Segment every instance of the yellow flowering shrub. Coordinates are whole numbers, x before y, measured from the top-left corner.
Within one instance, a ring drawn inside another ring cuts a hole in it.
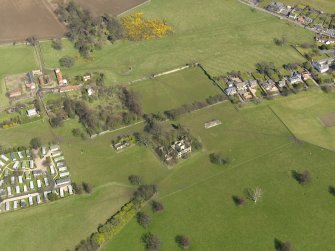
[[[157,38],[161,38],[171,33],[173,28],[164,21],[156,19],[146,19],[143,12],[139,12],[128,16],[122,17],[121,20],[127,39],[136,41],[140,40],[144,40]]]

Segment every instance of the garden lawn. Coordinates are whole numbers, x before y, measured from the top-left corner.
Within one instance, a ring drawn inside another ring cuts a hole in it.
[[[308,142],[331,150],[335,150],[335,145],[334,141],[335,133],[335,127],[325,127],[319,118],[321,117],[335,112],[335,104],[334,99],[335,95],[334,93],[326,94],[317,89],[315,91],[297,95],[281,100],[270,105],[274,111],[281,119],[290,130],[294,133],[297,138]]]
[[[27,251],[46,250],[54,251],[65,250],[71,250],[78,244],[80,240],[85,239],[90,233],[96,229],[97,224],[103,223],[125,203],[127,202],[132,192],[132,188],[117,185],[110,183],[103,186],[93,188],[94,192],[90,195],[72,196],[55,202],[39,205],[38,206],[4,214],[1,213],[0,222],[4,227],[0,234],[0,241],[4,244],[1,250],[6,251],[19,251],[23,250]]]
[[[216,95],[221,93],[220,89],[214,85],[212,81],[198,68],[191,68],[167,75],[159,77],[154,79],[136,83],[130,87],[139,95],[142,107],[145,113],[163,111],[179,107],[185,104],[189,104],[195,101],[204,101],[207,97]]]
[[[273,39],[285,35],[291,44],[313,41],[313,34],[293,24],[286,22],[268,14],[255,11],[237,1],[225,0],[214,0],[208,1],[194,0],[172,1],[152,0],[150,4],[138,8],[149,17],[160,18],[165,20],[174,27],[174,34],[163,39],[135,42],[119,41],[112,45],[110,44],[95,52],[89,61],[78,57],[78,53],[70,42],[64,41],[64,51],[55,51],[51,46],[51,42],[42,42],[41,46],[46,65],[50,68],[59,67],[58,59],[66,54],[77,58],[75,66],[69,70],[63,69],[65,74],[73,77],[78,74],[95,71],[105,72],[109,83],[120,82],[125,82],[169,70],[193,62],[200,62],[213,75],[220,75],[232,70],[253,71],[256,63],[263,61],[271,61],[278,65],[290,62],[301,62],[305,59],[300,55],[289,45],[281,47],[274,44]]]
[[[193,154],[190,159],[181,162],[175,167],[175,171],[160,183],[160,192],[158,198],[164,205],[165,213],[152,215],[148,206],[145,210],[153,217],[153,222],[148,229],[141,228],[134,219],[116,238],[107,244],[102,250],[145,250],[140,236],[149,230],[160,237],[162,244],[162,250],[179,250],[174,240],[176,235],[183,234],[191,238],[191,250],[274,250],[274,240],[290,241],[296,250],[330,250],[332,246],[332,230],[335,224],[328,219],[332,217],[335,200],[328,192],[328,186],[333,185],[334,179],[333,163],[335,158],[332,152],[309,144],[298,144],[293,141],[290,133],[283,124],[265,104],[248,106],[238,111],[228,104],[221,104],[183,117],[179,121],[188,127],[194,135],[200,136],[204,145],[202,152]],[[237,207],[232,200],[233,195],[244,196],[245,189],[259,187],[263,190],[263,198],[256,204],[246,199],[245,207]],[[208,153],[222,151],[232,162],[227,166],[215,166],[208,161]],[[303,171],[307,169],[312,174],[312,181],[309,185],[301,186],[291,176],[291,170]],[[202,124],[214,118],[221,119],[222,125],[206,130]]]

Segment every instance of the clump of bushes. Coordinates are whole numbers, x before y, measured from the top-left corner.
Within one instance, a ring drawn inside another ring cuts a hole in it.
[[[308,170],[304,170],[306,171],[300,173],[296,171],[292,171],[292,175],[293,177],[299,184],[304,185],[305,185],[311,182],[311,175],[309,171]]]
[[[189,238],[183,235],[177,235],[175,239],[175,240],[179,247],[185,250],[189,249],[191,245]]]
[[[149,216],[146,214],[142,212],[138,212],[136,216],[137,221],[142,227],[147,228],[150,223],[151,223],[151,219],[150,216]]]
[[[223,153],[212,153],[209,155],[209,159],[211,163],[219,165],[225,165],[229,163],[229,159],[224,156]]]
[[[232,198],[236,206],[243,206],[245,203],[245,199],[243,197],[239,196],[232,196]]]
[[[164,211],[164,207],[162,203],[154,200],[151,202],[151,207],[153,212],[158,213],[160,213]]]
[[[146,233],[142,236],[142,241],[144,242],[145,246],[146,249],[152,251],[156,251],[160,249],[161,243],[160,239],[155,235],[150,232]]]

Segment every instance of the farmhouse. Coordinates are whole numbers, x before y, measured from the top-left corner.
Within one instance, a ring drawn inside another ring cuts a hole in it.
[[[333,64],[334,60],[333,58],[328,58],[314,62],[313,63],[314,68],[318,71],[322,73],[328,72],[327,71],[331,68],[329,67]]]
[[[130,144],[127,142],[119,142],[113,145],[113,147],[116,148],[114,149],[118,151],[123,149],[129,146]]]
[[[205,128],[208,129],[216,126],[221,125],[221,121],[219,120],[212,120],[212,121],[205,123]]]
[[[38,114],[35,108],[27,110],[27,116],[29,117],[33,117],[38,115]]]

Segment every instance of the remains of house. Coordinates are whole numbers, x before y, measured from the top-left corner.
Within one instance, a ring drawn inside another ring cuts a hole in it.
[[[204,125],[206,129],[208,129],[216,126],[221,125],[221,121],[219,120],[214,120],[210,121],[206,123],[204,124],[206,125]]]
[[[192,148],[190,144],[187,139],[182,139],[175,142],[167,149],[164,147],[159,147],[160,155],[161,156],[163,157],[166,162],[169,162],[173,160],[174,159],[178,160],[179,159],[187,156],[192,152]]]
[[[61,198],[68,196],[73,194],[73,189],[71,183],[70,173],[67,166],[65,166],[64,157],[59,146],[57,145],[52,145],[48,147],[43,146],[40,150],[41,156],[35,158],[35,160],[31,159],[31,153],[29,150],[9,153],[0,155],[1,161],[0,166],[3,171],[0,176],[0,196],[1,200],[0,207],[0,212],[6,212],[12,210],[18,209],[18,201],[21,208],[29,207],[43,203],[48,201],[47,198],[42,196],[53,192],[59,194]],[[48,168],[43,164],[48,157],[50,164]],[[61,166],[56,170],[54,166]],[[14,172],[20,172],[19,176]]]

